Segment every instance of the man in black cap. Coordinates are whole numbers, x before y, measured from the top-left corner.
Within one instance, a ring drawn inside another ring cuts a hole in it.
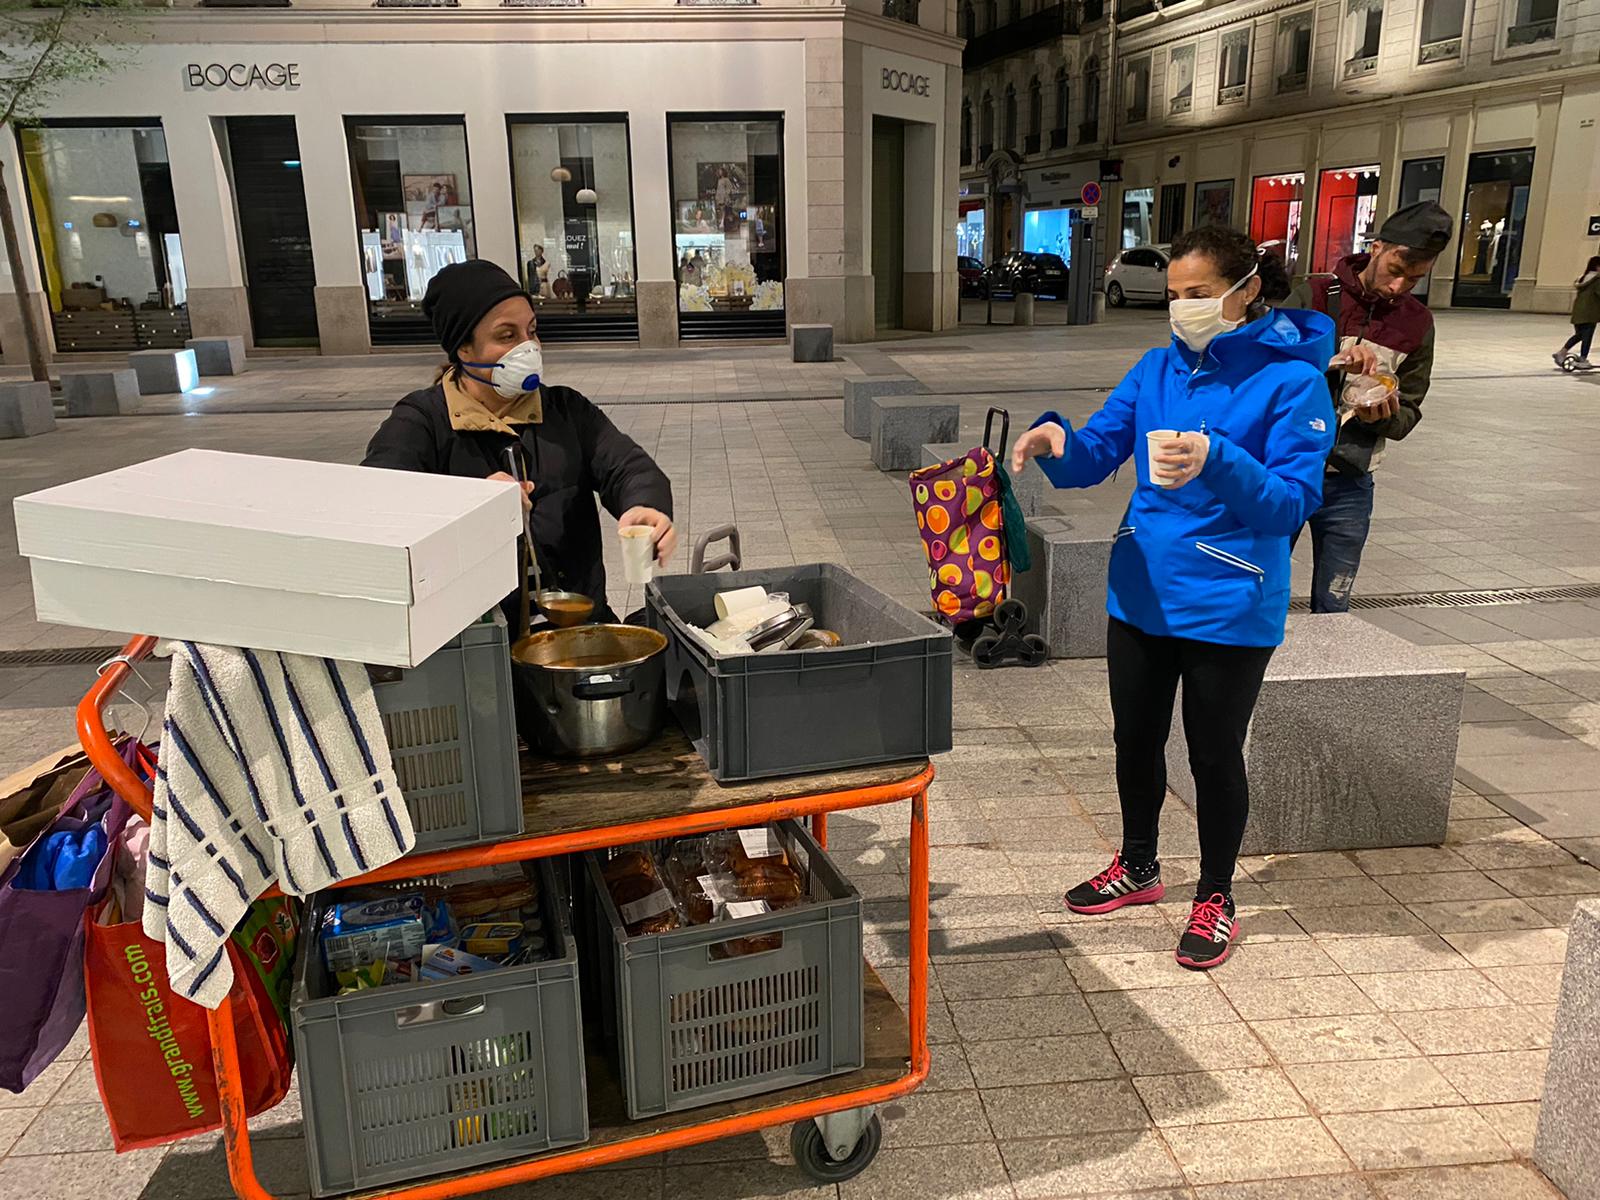
[[[533,534],[544,588],[582,593],[595,601],[595,621],[616,620],[607,600],[601,529],[595,495],[622,527],[645,526],[653,531],[657,562],[666,563],[676,543],[670,481],[648,454],[578,391],[545,383],[532,298],[507,272],[485,259],[444,266],[429,282],[422,308],[449,360],[431,385],[400,399],[369,444],[363,465],[478,478],[512,478],[505,471],[505,450],[517,448],[530,484]],[[505,605],[509,619],[519,618],[516,594]]]
[[[1333,274],[1308,278],[1290,296],[1286,306],[1318,309],[1335,320],[1338,353],[1330,364],[1329,379],[1339,434],[1328,461],[1322,506],[1308,520],[1313,540],[1312,610],[1319,613],[1346,612],[1370,526],[1373,504],[1373,473],[1387,441],[1405,438],[1421,419],[1420,407],[1430,385],[1434,343],[1432,312],[1412,294],[1450,241],[1455,219],[1435,202],[1421,202],[1398,210],[1383,223],[1369,252],[1345,257],[1336,264]],[[1386,394],[1374,385],[1373,376],[1393,378],[1397,385]]]

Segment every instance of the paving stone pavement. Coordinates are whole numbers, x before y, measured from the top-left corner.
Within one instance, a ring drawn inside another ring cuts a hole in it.
[[[1175,798],[1162,817],[1166,902],[1097,919],[1063,912],[1062,887],[1103,866],[1120,833],[1103,663],[1093,660],[993,673],[957,667],[955,751],[941,759],[933,795],[932,1076],[924,1090],[884,1111],[885,1148],[873,1170],[839,1187],[811,1187],[788,1162],[786,1132],[749,1137],[516,1191],[516,1200],[831,1197],[835,1200],[1019,1200],[1084,1196],[1154,1200],[1520,1200],[1558,1195],[1528,1161],[1572,905],[1599,888],[1600,822],[1600,602],[1574,601],[1465,609],[1409,608],[1365,615],[1468,671],[1469,687],[1449,833],[1444,846],[1246,859],[1235,891],[1246,940],[1230,963],[1205,976],[1178,969],[1171,956],[1199,860],[1193,818]],[[1439,378],[1422,426],[1387,462],[1361,592],[1503,586],[1600,581],[1600,483],[1581,457],[1600,390],[1536,366],[1559,322],[1450,313],[1441,321]],[[795,379],[819,395],[797,398],[762,381],[780,366],[774,349],[692,355],[686,391],[725,358],[761,376],[740,399],[664,405],[626,395],[657,364],[596,360],[610,413],[671,472],[687,537],[734,517],[753,566],[829,558],[919,606],[926,586],[903,480],[872,471],[865,447],[842,434],[838,397],[850,360]],[[64,421],[50,438],[0,444],[2,498],[190,444],[353,462],[375,422],[381,408],[423,367],[260,364],[234,385],[284,400],[265,411]],[[205,1200],[230,1194],[215,1137],[122,1157],[111,1155],[83,1038],[20,1097],[0,1092],[0,1200]],[[1130,312],[1097,332],[976,330],[875,346],[934,390],[962,395],[964,436],[977,437],[989,399],[1004,396],[1020,423],[1048,405],[1082,416],[1158,330],[1159,312]],[[829,840],[868,902],[869,956],[897,994],[907,986],[905,805],[834,817]],[[70,739],[70,710],[93,668],[0,668],[0,773]],[[9,516],[0,529],[0,648],[110,644],[121,634],[36,626]],[[294,1099],[260,1120],[262,1173],[280,1197],[307,1190]],[[1116,505],[1113,488],[1055,498],[1061,512]],[[339,385],[364,403],[316,405],[316,389]]]

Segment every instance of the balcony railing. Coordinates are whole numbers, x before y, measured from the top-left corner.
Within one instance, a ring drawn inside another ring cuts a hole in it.
[[[1461,58],[1462,38],[1458,36],[1422,44],[1419,50],[1419,66],[1455,60]]]
[[[1050,131],[1049,143],[1050,149],[1058,149],[1067,147],[1069,143],[1069,130],[1065,128],[1055,128]]]
[[[1378,63],[1377,55],[1370,56],[1356,57],[1346,61],[1344,68],[1344,78],[1348,80],[1362,77],[1375,73]]]
[[[1554,39],[1556,34],[1556,17],[1541,21],[1524,23],[1511,26],[1507,32],[1507,47],[1521,47],[1533,45],[1540,42]]]
[[[1079,127],[1079,143],[1091,143],[1098,140],[1098,121],[1083,121]]]
[[[1041,133],[1028,133],[1025,137],[1023,150],[1024,154],[1035,154],[1039,152],[1041,148]]]
[[[1169,103],[1170,113],[1175,115],[1189,113],[1192,108],[1192,95],[1185,94],[1172,97]]]
[[[1288,94],[1306,91],[1308,81],[1308,73],[1303,71],[1286,72],[1279,75],[1277,82],[1277,90],[1279,94]]]
[[[963,69],[970,71],[998,59],[1050,43],[1064,36],[1078,33],[1077,9],[1065,3],[1058,3],[1033,13],[1017,21],[1006,24],[968,40],[963,53]]]
[[[1243,101],[1246,96],[1247,86],[1242,84],[1219,87],[1218,102],[1219,106]]]

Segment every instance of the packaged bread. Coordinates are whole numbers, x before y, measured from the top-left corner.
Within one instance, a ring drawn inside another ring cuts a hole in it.
[[[682,923],[677,907],[650,854],[642,849],[629,849],[618,852],[602,869],[603,881],[629,935],[634,937],[661,933],[680,927]]]

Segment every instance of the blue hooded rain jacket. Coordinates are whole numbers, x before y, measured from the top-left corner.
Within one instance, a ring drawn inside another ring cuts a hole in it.
[[[1215,339],[1198,355],[1174,337],[1170,346],[1149,350],[1079,431],[1051,412],[1036,424],[1054,421],[1069,432],[1064,455],[1036,460],[1055,487],[1088,487],[1099,484],[1132,457],[1140,479],[1119,528],[1111,557],[1107,607],[1109,614],[1149,634],[1240,646],[1275,646],[1282,643],[1289,599],[1291,538],[1321,503],[1325,464],[1338,429],[1323,370],[1334,352],[1334,323],[1322,313],[1305,310],[1275,310]],[[1179,489],[1165,489],[1150,482],[1145,435],[1154,429],[1207,433],[1211,448],[1200,475]]]

